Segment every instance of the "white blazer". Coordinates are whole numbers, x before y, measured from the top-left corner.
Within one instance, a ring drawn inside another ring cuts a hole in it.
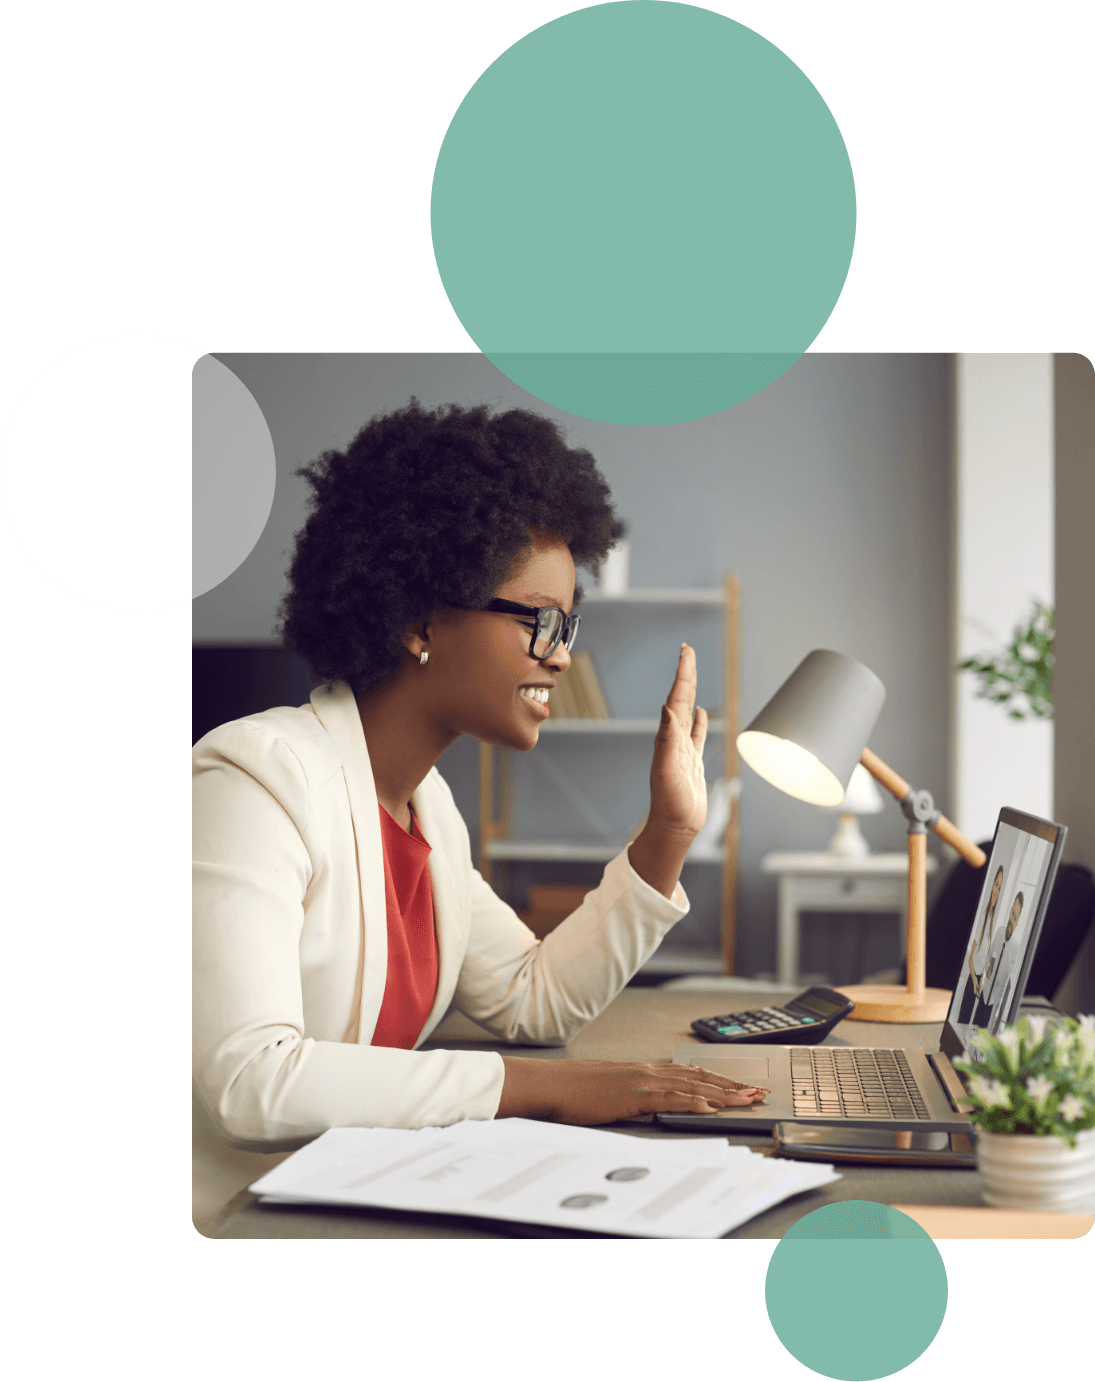
[[[505,1075],[502,1058],[490,1052],[411,1051],[370,1046],[383,997],[387,971],[387,925],[379,810],[366,744],[353,693],[346,683],[316,689],[305,707],[274,709],[220,726],[194,746],[194,1073],[196,1092],[220,1134],[237,1146],[266,1152],[289,1147],[335,1126],[421,1127],[495,1116]],[[624,851],[607,866],[600,886],[541,943],[472,867],[467,829],[442,778],[434,768],[411,799],[422,833],[432,848],[429,860],[439,954],[439,988],[416,1045],[422,1044],[452,1004],[505,1042],[561,1046],[609,1003],[689,908],[681,887],[669,901],[636,875]]]

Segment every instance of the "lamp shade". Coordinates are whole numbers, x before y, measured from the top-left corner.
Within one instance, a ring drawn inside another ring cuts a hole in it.
[[[741,757],[762,777],[790,795],[818,806],[840,806],[855,766],[872,731],[885,698],[885,688],[877,676],[864,665],[832,650],[814,650],[806,657],[737,739]]]

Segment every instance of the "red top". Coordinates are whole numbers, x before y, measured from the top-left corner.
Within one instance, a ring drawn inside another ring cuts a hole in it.
[[[427,863],[431,849],[412,820],[413,835],[407,834],[381,805],[380,816],[384,860],[388,948],[387,975],[383,1001],[371,1045],[412,1049],[432,1008],[436,994],[438,973],[438,951],[434,922],[433,902]]]

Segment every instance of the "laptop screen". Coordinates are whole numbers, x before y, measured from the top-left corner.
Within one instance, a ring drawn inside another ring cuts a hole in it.
[[[1064,827],[1004,807],[1000,814],[983,885],[961,969],[956,980],[947,1025],[962,1044],[967,1060],[980,1060],[981,1052],[969,1039],[980,1029],[996,1035],[1002,1025],[1016,1021],[1065,834]]]

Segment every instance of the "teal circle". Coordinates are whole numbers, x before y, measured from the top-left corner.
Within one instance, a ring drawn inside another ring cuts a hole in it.
[[[948,1288],[945,1266],[933,1240],[914,1220],[893,1208],[870,1201],[847,1201],[828,1204],[799,1220],[780,1240],[769,1263],[764,1294],[770,1322],[782,1343],[799,1362],[824,1376],[854,1382],[885,1377],[911,1364],[928,1348],[938,1331],[946,1311]]]
[[[505,51],[476,81],[452,119],[435,166],[431,214],[436,263],[452,306],[476,344],[510,379],[559,408],[596,420],[644,425],[692,420],[730,407],[778,378],[812,343],[837,302],[850,266],[857,215],[849,156],[833,116],[808,78],[786,55],[754,31],[710,10],[658,0],[623,0],[570,13],[534,31]]]

